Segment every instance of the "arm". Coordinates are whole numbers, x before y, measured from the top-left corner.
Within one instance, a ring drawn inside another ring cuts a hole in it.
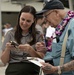
[[[32,57],[36,57],[43,58],[44,57],[44,53],[36,51],[30,46],[29,53]]]
[[[45,55],[41,52],[34,51],[36,50],[31,46],[29,44],[25,44],[23,45],[19,45],[18,47],[19,49],[25,51],[23,52],[27,52],[31,57],[36,57],[43,58],[44,56]]]
[[[0,49],[2,49],[1,60],[4,64],[5,65],[7,65],[5,64],[9,62],[10,54],[10,47],[11,49],[10,44],[9,42],[11,37],[11,33],[9,31],[4,38],[4,40],[2,44],[2,48]]]
[[[44,73],[49,74],[54,73],[58,73],[58,66],[52,66],[51,64],[47,63],[42,63],[43,67],[42,65],[42,68],[44,72]],[[62,73],[67,71],[71,71],[74,70],[74,60],[70,61],[72,62],[67,63],[62,66],[59,66]]]
[[[6,64],[7,63],[9,62],[10,54],[10,49],[12,49],[8,46],[10,46],[10,43],[7,43],[6,46],[5,51],[4,49],[1,56],[1,60],[4,64],[5,66]]]
[[[74,60],[70,61],[72,62],[67,63],[60,67],[62,72],[69,71],[70,71],[74,70]]]

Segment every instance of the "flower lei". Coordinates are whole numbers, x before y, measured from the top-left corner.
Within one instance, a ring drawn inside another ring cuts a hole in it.
[[[63,31],[70,19],[74,17],[74,12],[72,11],[68,11],[67,15],[68,15],[64,20],[63,18],[63,22],[57,26],[56,31],[55,30],[56,35],[60,36],[61,35]]]
[[[57,37],[61,36],[62,33],[70,19],[74,17],[74,12],[72,11],[68,11],[67,15],[69,15],[67,17],[63,19],[62,23],[58,25],[55,32],[56,36],[59,36]],[[51,45],[52,45],[52,41],[49,40],[47,43],[47,47],[48,51],[51,51],[52,50]],[[51,37],[53,40],[53,35]]]

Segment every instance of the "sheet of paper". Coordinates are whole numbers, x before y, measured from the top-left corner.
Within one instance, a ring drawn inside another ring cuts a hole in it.
[[[41,62],[46,62],[42,59],[38,58],[34,57],[35,58],[28,58],[27,56],[27,59],[31,59],[29,61],[39,66],[40,68],[42,66]]]

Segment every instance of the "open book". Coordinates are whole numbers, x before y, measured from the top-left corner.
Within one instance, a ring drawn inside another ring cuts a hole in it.
[[[44,60],[36,57],[27,57],[28,60],[33,63],[39,66],[40,68],[42,66],[41,62],[46,62]]]

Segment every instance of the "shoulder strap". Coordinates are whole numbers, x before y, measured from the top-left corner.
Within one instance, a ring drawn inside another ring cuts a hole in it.
[[[62,66],[64,62],[64,60],[66,49],[66,44],[68,36],[68,31],[70,24],[67,29],[67,32],[66,33],[63,41],[61,54],[60,60],[60,64],[58,65]]]

